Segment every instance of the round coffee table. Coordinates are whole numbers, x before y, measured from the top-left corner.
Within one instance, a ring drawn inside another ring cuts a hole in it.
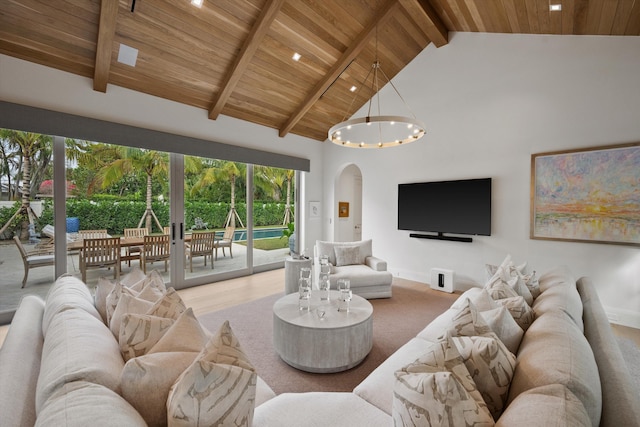
[[[299,309],[298,292],[284,296],[275,303],[273,309],[273,341],[276,351],[287,364],[304,371],[316,373],[328,373],[345,371],[358,365],[371,351],[373,340],[372,305],[364,298],[354,295],[348,312],[339,312],[337,307],[338,291],[331,291],[329,303],[320,300],[319,291],[313,291],[309,311]],[[322,318],[318,314],[318,307],[326,312]]]

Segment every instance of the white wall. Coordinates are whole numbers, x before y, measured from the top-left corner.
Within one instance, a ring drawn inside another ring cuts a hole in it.
[[[104,120],[197,138],[253,148],[311,159],[310,173],[304,175],[302,192],[308,200],[320,200],[322,195],[322,161],[321,142],[291,134],[281,139],[277,130],[235,119],[222,115],[215,121],[207,119],[207,111],[132,91],[109,84],[106,93],[97,92],[92,89],[92,80],[0,54],[0,99],[6,101]],[[313,242],[321,236],[321,223],[317,221],[306,229],[303,238]],[[307,213],[303,206],[302,212]]]
[[[640,327],[640,248],[626,246],[533,240],[529,239],[530,161],[533,153],[640,141],[640,37],[546,36],[452,33],[449,44],[438,49],[431,45],[394,79],[394,83],[416,116],[426,123],[427,135],[417,143],[384,150],[362,150],[325,144],[324,175],[325,201],[334,200],[333,187],[336,171],[352,161],[361,169],[363,178],[363,238],[374,238],[374,254],[387,260],[394,275],[429,282],[429,270],[435,266],[455,270],[457,289],[463,289],[473,283],[485,283],[484,263],[498,264],[509,252],[517,263],[526,261],[540,273],[560,264],[568,265],[576,277],[587,275],[594,279],[601,299],[608,312],[617,314],[619,323]],[[406,182],[493,177],[493,210],[492,233],[490,237],[475,237],[472,244],[408,238],[409,232],[397,230],[397,184]],[[331,236],[330,216],[325,219],[324,238]],[[327,215],[334,215],[328,206]]]

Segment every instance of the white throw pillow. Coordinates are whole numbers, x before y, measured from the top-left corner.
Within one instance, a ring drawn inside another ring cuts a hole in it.
[[[352,265],[356,265],[360,264],[360,248],[357,246],[337,246],[334,248],[336,256],[336,267],[343,266]]]
[[[131,359],[125,365],[121,375],[121,383],[122,395],[140,414],[145,420],[149,427],[167,425],[167,399],[171,388],[177,379],[193,362],[199,353],[195,352],[164,352],[149,354]]]
[[[185,370],[171,389],[167,402],[168,426],[219,425],[241,425],[251,426],[255,407],[257,375],[254,368],[243,351],[228,322],[225,322],[190,367]]]
[[[523,329],[518,324],[508,310],[503,306],[499,306],[493,310],[483,311],[480,314],[491,329],[505,345],[512,354],[517,354],[518,349],[524,333]]]
[[[481,425],[485,426],[493,425],[493,419],[465,364],[455,346],[450,344],[447,339],[432,344],[424,355],[395,373],[396,380],[394,384],[392,414],[394,426],[412,426],[416,427],[437,425],[458,426]]]
[[[178,318],[152,348],[147,353],[169,352],[173,351],[194,352],[200,352],[205,346],[209,337],[193,313],[192,309],[188,308],[185,312],[181,314]]]
[[[519,296],[519,295],[513,288],[518,279],[517,277],[511,278],[505,282],[501,270],[499,270],[490,281],[486,284],[485,288],[489,293],[491,297],[495,300]]]

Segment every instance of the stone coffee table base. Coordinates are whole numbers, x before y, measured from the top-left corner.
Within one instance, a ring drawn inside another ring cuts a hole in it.
[[[329,373],[345,371],[358,365],[371,351],[373,340],[372,306],[368,301],[356,295],[352,297],[350,312],[339,312],[337,307],[338,291],[331,291],[331,299],[329,304],[320,300],[318,291],[313,291],[309,310],[299,310],[297,293],[287,295],[276,302],[273,309],[273,340],[276,351],[285,362],[293,367],[304,371],[316,373]],[[318,308],[326,312],[321,319],[318,314]]]

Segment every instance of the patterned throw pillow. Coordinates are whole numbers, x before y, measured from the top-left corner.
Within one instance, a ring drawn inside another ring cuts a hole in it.
[[[113,288],[109,294],[106,299],[106,324],[110,326],[113,314],[122,295],[125,294],[134,297],[138,294],[129,288],[125,286],[120,282],[116,282]]]
[[[164,335],[170,327],[174,324],[175,320],[151,315],[127,313],[122,318],[119,337],[119,344],[121,353],[125,362],[132,358],[146,354]]]
[[[491,333],[485,336],[457,337],[448,337],[449,344],[456,347],[479,392],[495,420],[499,418],[507,401],[509,388],[515,370],[516,358],[495,334]]]
[[[167,400],[168,426],[219,425],[252,425],[255,403],[257,376],[255,370],[240,346],[227,321],[212,338],[190,367],[183,372],[171,389]]]
[[[485,287],[491,296],[494,300],[519,296],[519,295],[513,288],[513,287],[517,281],[517,277],[509,279],[506,283],[503,279],[502,275],[498,272],[485,286]]]
[[[433,344],[425,355],[395,373],[396,380],[394,384],[392,414],[394,425],[419,427],[436,425],[447,426],[492,426],[494,422],[490,413],[455,346],[449,344],[446,339]]]
[[[441,340],[446,338],[446,334],[448,333],[452,336],[466,336],[483,335],[491,332],[491,329],[480,314],[472,302],[468,299],[466,299],[461,309],[453,316],[451,323],[443,335],[442,335],[437,339]]]
[[[530,307],[533,303],[533,297],[521,276],[518,274],[515,276],[516,280],[509,282],[518,295],[522,296]]]
[[[341,266],[354,265],[360,264],[360,248],[357,246],[337,246],[334,248],[336,257],[336,265],[337,267]]]
[[[152,307],[146,314],[162,317],[176,319],[186,310],[186,306],[179,295],[174,288],[169,288],[161,299],[157,300]]]
[[[130,295],[126,292],[123,292],[113,313],[110,320],[109,327],[116,338],[118,338],[120,334],[120,328],[123,316],[126,314],[131,313],[144,314],[154,305],[150,302]]]
[[[538,279],[536,275],[535,269],[532,273],[528,274],[524,274],[520,273],[520,276],[529,290],[534,300],[539,296],[541,292]]]
[[[514,319],[523,330],[526,331],[536,318],[533,310],[526,302],[522,296],[515,296],[517,297],[506,298],[495,301],[506,308],[507,308]]]
[[[132,289],[132,290],[139,293],[143,291],[146,287],[150,287],[157,290],[161,294],[167,291],[164,281],[162,277],[156,270],[153,270],[129,287]]]

